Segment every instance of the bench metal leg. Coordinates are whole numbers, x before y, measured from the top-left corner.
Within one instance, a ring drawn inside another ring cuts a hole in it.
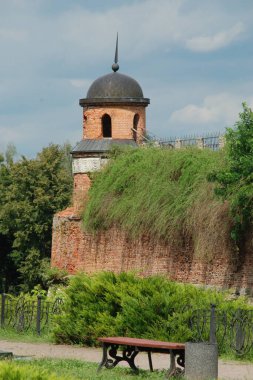
[[[122,356],[117,355],[118,347],[120,346],[113,344],[109,344],[103,343],[103,354],[101,362],[99,365],[97,372],[99,372],[104,365],[107,369],[111,369],[118,365],[118,363],[122,361],[126,361],[134,372],[138,374],[139,370],[136,366],[134,361],[139,351],[133,347],[127,346],[127,348],[122,351]]]
[[[166,378],[170,378],[170,377],[174,376],[176,368],[175,357],[173,350],[170,350],[170,367],[168,371],[165,376]]]
[[[123,356],[122,360],[123,360],[127,361],[130,367],[133,371],[134,373],[138,374],[139,372],[139,370],[137,366],[136,368],[135,362],[135,358],[139,352],[138,350],[128,347],[127,349],[123,351]]]
[[[151,351],[148,351],[148,355],[149,365],[150,371],[153,372],[153,366],[152,362]]]
[[[185,354],[184,350],[180,351],[182,350],[174,351],[172,348],[170,351],[170,367],[165,376],[165,378],[169,378],[175,376],[182,376],[184,373],[184,363]],[[176,364],[177,363],[180,367],[177,367]],[[176,356],[178,356],[177,359],[176,361]],[[183,368],[179,368],[182,367],[183,367]]]
[[[104,342],[103,345],[103,354],[102,359],[97,370],[98,373],[104,365],[105,366],[108,360],[107,352],[108,348],[108,347]]]

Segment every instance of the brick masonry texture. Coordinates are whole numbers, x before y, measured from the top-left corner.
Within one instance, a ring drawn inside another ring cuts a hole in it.
[[[88,191],[91,185],[91,181],[88,175],[83,173],[79,173],[74,175],[74,183],[73,196],[73,200],[74,210],[76,215],[79,215],[82,210],[85,206],[86,200],[87,202]]]
[[[138,143],[145,131],[145,107],[139,106],[108,106],[103,107],[94,107],[84,108],[83,113],[83,139],[102,139],[102,119],[103,115],[107,114],[111,117],[112,129],[112,138],[117,139],[133,139],[133,121],[135,114],[139,114],[139,120],[137,129],[138,133],[137,139]]]
[[[252,236],[246,245],[243,259],[234,260],[231,253],[218,254],[208,261],[194,255],[194,248],[190,242],[179,248],[162,243],[152,242],[149,238],[144,236],[134,241],[116,227],[112,229],[94,235],[83,230],[81,219],[75,216],[74,208],[70,208],[55,215],[53,223],[52,266],[67,270],[71,274],[81,271],[92,273],[103,270],[116,272],[133,270],[144,276],[159,274],[165,275],[174,281],[217,286],[222,288],[233,287],[241,289],[253,289],[253,273]]]

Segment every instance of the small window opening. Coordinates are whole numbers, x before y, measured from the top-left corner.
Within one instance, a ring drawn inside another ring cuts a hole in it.
[[[135,114],[133,121],[133,138],[136,142],[137,140],[137,135],[138,127],[139,119],[139,115],[137,114]]]
[[[86,115],[83,115],[83,127],[85,128],[86,127],[87,117]]]
[[[111,117],[107,114],[105,114],[102,118],[102,133],[104,138],[108,138],[112,137],[111,119]]]
[[[86,133],[86,125],[87,121],[87,117],[84,113],[83,118],[83,137],[85,137]]]

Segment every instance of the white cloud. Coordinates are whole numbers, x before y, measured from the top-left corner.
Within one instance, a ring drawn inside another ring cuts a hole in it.
[[[186,47],[194,51],[205,52],[213,51],[219,49],[228,45],[232,42],[237,39],[240,34],[244,31],[244,27],[243,23],[239,22],[231,28],[227,30],[217,33],[211,36],[205,36],[193,37],[186,40]]]
[[[120,61],[131,61],[157,51],[169,51],[174,47],[186,48],[195,51],[210,51],[219,49],[231,43],[238,38],[244,29],[244,21],[239,21],[235,14],[230,15],[226,12],[222,12],[218,17],[216,8],[211,10],[203,6],[189,7],[190,2],[183,0],[147,0],[138,1],[106,10],[100,11],[99,8],[92,12],[84,7],[74,7],[69,10],[58,13],[53,19],[44,20],[47,29],[43,28],[45,35],[52,35],[43,40],[48,43],[41,41],[41,48],[49,50],[53,47],[52,54],[57,52],[69,62],[79,59],[86,64],[93,64],[97,59],[106,58],[111,63],[117,30],[119,34],[119,55]],[[189,5],[186,13],[184,9],[185,3]],[[59,49],[63,42],[65,49]],[[58,30],[53,35],[52,30]]]
[[[206,123],[212,121],[214,121],[215,117],[211,110],[204,106],[205,107],[200,107],[193,104],[190,104],[179,110],[174,111],[171,116],[171,120],[172,122],[187,123],[194,123],[201,124]]]
[[[66,106],[56,107],[49,109],[45,112],[38,110],[33,114],[27,115],[26,113],[22,115],[18,114],[14,114],[10,116],[0,115],[0,152],[5,151],[6,146],[10,143],[15,145],[19,154],[27,154],[25,147],[29,145],[29,156],[38,152],[45,146],[52,142],[57,144],[61,144],[68,141],[73,145],[81,139],[82,125],[82,116],[81,109],[77,103]]]
[[[19,42],[25,41],[25,40],[27,37],[27,32],[24,30],[20,29],[2,28],[0,30],[0,37],[3,41],[3,39],[8,40]]]
[[[198,6],[192,6],[191,2],[184,0],[150,0],[129,2],[124,5],[115,6],[102,11],[98,6],[92,11],[85,6],[70,6],[66,9],[60,7],[52,13],[43,11],[46,7],[54,7],[46,0],[33,2],[29,0],[22,0],[16,13],[16,4],[17,0],[13,0],[4,5],[4,9],[0,16],[1,27],[0,34],[4,39],[0,41],[0,49],[7,52],[2,58],[2,64],[8,66],[9,62],[21,62],[20,70],[39,70],[55,62],[59,63],[59,68],[64,67],[69,68],[79,63],[90,67],[94,66],[102,59],[110,65],[113,58],[113,54],[116,32],[119,31],[119,54],[120,62],[134,61],[139,58],[145,59],[146,55],[151,54],[155,51],[171,52],[174,47],[185,48],[196,51],[209,51],[221,48],[230,43],[242,33],[244,19],[240,23],[235,13],[229,14],[223,11],[217,16],[217,10],[204,7],[201,2]],[[187,11],[183,8],[188,5]]]
[[[233,125],[236,120],[241,109],[241,104],[243,100],[238,96],[233,95],[228,93],[218,93],[220,94],[211,95],[204,98],[202,105],[189,104],[184,107],[173,112],[170,118],[171,123],[190,125],[201,125],[210,124],[216,126],[216,124],[226,126]],[[249,105],[252,100],[248,99]]]
[[[1,140],[0,147],[5,145],[9,143],[10,142],[19,140],[23,136],[23,132],[19,132],[18,130],[5,126],[1,126],[0,129]]]
[[[70,79],[69,81],[72,86],[78,88],[88,88],[92,82],[91,80],[79,79]]]
[[[58,142],[62,139],[68,138],[75,142],[81,135],[82,114],[77,100],[84,96],[93,80],[110,71],[114,53],[116,32],[119,31],[119,62],[121,71],[134,76],[143,87],[145,95],[151,98],[151,104],[148,110],[147,124],[151,126],[155,133],[163,135],[166,131],[168,114],[172,113],[171,121],[185,129],[190,120],[198,126],[222,123],[239,110],[241,101],[234,100],[234,105],[226,109],[231,102],[232,94],[252,95],[252,86],[245,87],[251,76],[251,67],[249,62],[251,54],[238,56],[238,62],[232,59],[233,53],[231,48],[229,58],[221,54],[218,61],[210,54],[210,64],[204,66],[205,62],[196,61],[200,56],[191,51],[203,52],[221,49],[241,37],[243,28],[247,31],[248,47],[252,44],[251,18],[253,5],[235,5],[236,0],[230,0],[234,4],[228,13],[226,0],[213,0],[209,2],[200,0],[157,0],[109,1],[103,2],[96,0],[84,2],[80,0],[57,1],[47,0],[0,0],[1,5],[0,20],[0,48],[1,52],[0,73],[0,151],[8,141],[24,148],[23,153],[52,141]],[[228,99],[204,95],[226,91]],[[221,75],[228,65],[230,69],[229,75]],[[202,75],[198,76],[196,67],[200,68]],[[215,105],[215,97],[223,106]],[[204,99],[203,104],[199,103],[197,99]],[[233,65],[237,65],[232,76]],[[205,54],[200,57],[205,60]]]

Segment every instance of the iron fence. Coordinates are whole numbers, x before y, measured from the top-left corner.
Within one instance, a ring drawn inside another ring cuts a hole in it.
[[[7,294],[1,294],[0,313],[0,327],[3,328],[10,327],[14,329],[19,332],[23,332],[29,330],[36,331],[39,336],[42,330],[49,326],[53,315],[58,315],[61,311],[63,302],[61,298],[57,298],[52,302],[38,295],[36,300],[31,300],[24,296],[19,297],[15,298]]]
[[[195,146],[201,149],[208,148],[215,151],[220,149],[220,148],[224,147],[225,142],[224,137],[221,133],[217,132],[204,135],[200,136],[187,136],[179,138],[178,137],[166,138],[160,138],[156,136],[151,134],[148,131],[146,142],[150,142],[158,146],[168,148],[173,148],[178,149],[188,147],[193,147]]]
[[[209,310],[196,310],[192,312],[189,321],[189,326],[193,333],[193,338],[192,340],[197,342],[210,341],[210,343],[217,343],[220,352],[229,349],[237,355],[242,356],[248,353],[253,347],[253,310],[244,310],[240,309],[234,310],[220,310],[214,306],[213,304]]]
[[[245,310],[241,309],[233,310],[220,310],[214,304],[208,309],[191,310],[190,305],[184,307],[182,313],[188,312],[188,327],[190,328],[192,336],[191,340],[197,342],[204,342],[217,343],[220,352],[227,351],[228,348],[237,355],[243,356],[253,349],[253,310]],[[2,294],[0,305],[0,328],[12,327],[19,332],[24,332],[28,330],[35,331],[39,336],[42,330],[49,327],[53,316],[62,313],[63,302],[61,298],[57,298],[52,302],[39,295],[35,301],[24,296],[16,298],[6,294]]]

